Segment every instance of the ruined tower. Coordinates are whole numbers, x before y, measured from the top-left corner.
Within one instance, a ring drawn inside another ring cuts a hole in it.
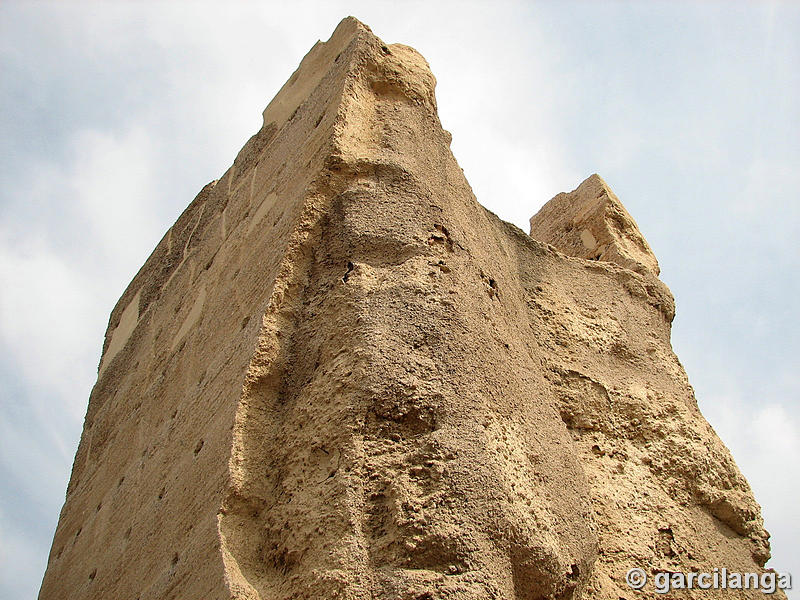
[[[421,55],[405,45],[386,45],[354,18],[341,22],[329,41],[315,45],[263,114],[264,122],[223,176],[205,187],[166,234],[114,307],[40,598],[161,600],[166,599],[403,598],[604,599],[634,598],[624,576],[634,566],[647,572],[710,570],[714,567],[760,572],[769,555],[768,537],[748,484],[699,410],[683,369],[669,346],[674,299],[658,277],[658,263],[634,221],[602,179],[594,174],[572,193],[555,196],[532,220],[530,236],[480,207],[449,149],[450,136],[438,121],[433,76]],[[703,598],[729,597],[711,589]]]

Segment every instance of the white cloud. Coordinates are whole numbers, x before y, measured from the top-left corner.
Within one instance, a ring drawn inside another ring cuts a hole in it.
[[[159,157],[150,131],[138,127],[118,133],[94,131],[80,131],[70,144],[75,160],[64,175],[65,189],[51,191],[73,201],[79,228],[84,227],[84,252],[102,248],[106,254],[102,259],[116,266],[142,263],[140,247],[145,243],[152,242],[154,233],[161,229],[158,206],[162,196],[154,180],[155,162]]]
[[[66,164],[43,163],[32,165],[13,191],[12,201],[26,217],[24,227],[14,220],[0,224],[0,279],[4,283],[0,296],[0,339],[6,347],[15,349],[14,356],[23,378],[37,391],[36,400],[51,402],[54,397],[67,404],[73,422],[82,420],[86,395],[93,380],[107,315],[114,302],[161,234],[157,206],[161,198],[154,189],[152,160],[155,153],[146,133],[133,130],[116,136],[94,131],[79,131],[69,145],[71,160]]]
[[[38,584],[47,561],[47,555],[42,555],[41,546],[24,531],[3,527],[4,523],[13,523],[13,518],[9,519],[6,515],[0,513],[0,598],[9,600],[23,598],[30,591],[38,589]],[[35,582],[32,586],[27,582]],[[35,595],[34,591],[31,597]]]
[[[10,248],[3,239],[0,243],[0,278],[3,282],[3,290],[0,294],[0,337],[5,348],[13,350],[19,378],[35,389],[42,399],[56,397],[60,400],[71,400],[68,412],[72,418],[73,424],[82,420],[86,402],[75,400],[77,394],[86,391],[86,377],[75,377],[77,372],[86,371],[84,364],[88,357],[85,348],[87,326],[96,320],[91,313],[100,308],[92,299],[92,292],[83,283],[80,271],[71,268],[58,257],[40,248]],[[46,419],[45,407],[41,406],[41,418]],[[71,389],[77,383],[78,389]]]

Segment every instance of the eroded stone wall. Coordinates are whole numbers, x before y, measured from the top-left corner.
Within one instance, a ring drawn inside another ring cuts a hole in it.
[[[327,43],[317,43],[264,113],[264,123],[223,177],[205,188],[165,236],[112,311],[104,352],[40,597],[49,598],[431,598],[604,599],[633,598],[623,579],[627,570],[760,570],[770,552],[757,505],[729,453],[699,413],[691,388],[668,340],[675,306],[648,245],[619,201],[598,177],[547,205],[532,238],[479,206],[449,149],[450,137],[437,118],[433,76],[421,55],[404,45],[386,45],[355,19],[344,20]]]

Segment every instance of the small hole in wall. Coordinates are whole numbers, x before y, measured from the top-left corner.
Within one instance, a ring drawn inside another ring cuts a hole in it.
[[[88,578],[91,582],[92,581],[95,579],[97,573],[97,569],[94,569],[89,573]]]
[[[158,496],[158,500],[162,500],[165,494],[165,488],[162,488]]]
[[[119,487],[124,483],[125,479],[124,475],[123,477],[120,478],[117,485]]]
[[[241,324],[241,329],[243,330],[248,325],[250,318],[249,316],[245,316],[242,321]]]
[[[577,564],[573,564],[572,563],[570,572],[567,576],[571,579],[577,579],[580,573],[580,570],[578,565]]]
[[[319,116],[319,117],[316,121],[314,126],[315,128],[318,127],[322,120],[324,115],[324,113]]]
[[[100,511],[102,507],[102,503],[98,503],[98,505],[96,507],[96,512],[98,512]]]
[[[173,567],[179,562],[179,557],[178,553],[175,553],[172,559],[172,561],[171,563]]]
[[[204,445],[204,440],[200,439],[196,445],[194,451],[194,455],[197,456],[202,449]]]
[[[348,261],[347,265],[347,269],[343,277],[342,278],[343,283],[347,282],[349,278],[349,274],[353,271],[354,267],[354,266],[352,262]]]
[[[574,416],[568,412],[564,411],[560,411],[560,417],[568,429],[574,429]]]

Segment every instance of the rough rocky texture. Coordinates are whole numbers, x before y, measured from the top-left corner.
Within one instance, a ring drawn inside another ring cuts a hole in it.
[[[449,149],[450,137],[437,120],[433,78],[423,57],[404,45],[385,45],[357,20],[344,19],[327,43],[317,43],[264,113],[264,124],[222,178],[206,186],[156,247],[111,314],[102,360],[39,598],[201,599],[372,598],[632,599],[624,580],[626,570],[759,570],[770,554],[758,507],[729,453],[703,418],[669,340],[674,307],[669,290],[657,279],[655,259],[627,213],[597,176],[570,195],[557,197],[535,218],[534,232],[573,258],[503,222],[478,204]],[[588,231],[605,248],[597,260],[584,260],[574,241],[551,233],[570,228]],[[724,592],[706,591],[703,598],[727,598]]]
[[[598,174],[588,177],[575,191],[558,194],[530,219],[531,237],[549,243],[565,254],[580,258],[613,262],[643,274],[649,272],[657,276],[660,272],[657,260],[635,222],[615,195]]]

